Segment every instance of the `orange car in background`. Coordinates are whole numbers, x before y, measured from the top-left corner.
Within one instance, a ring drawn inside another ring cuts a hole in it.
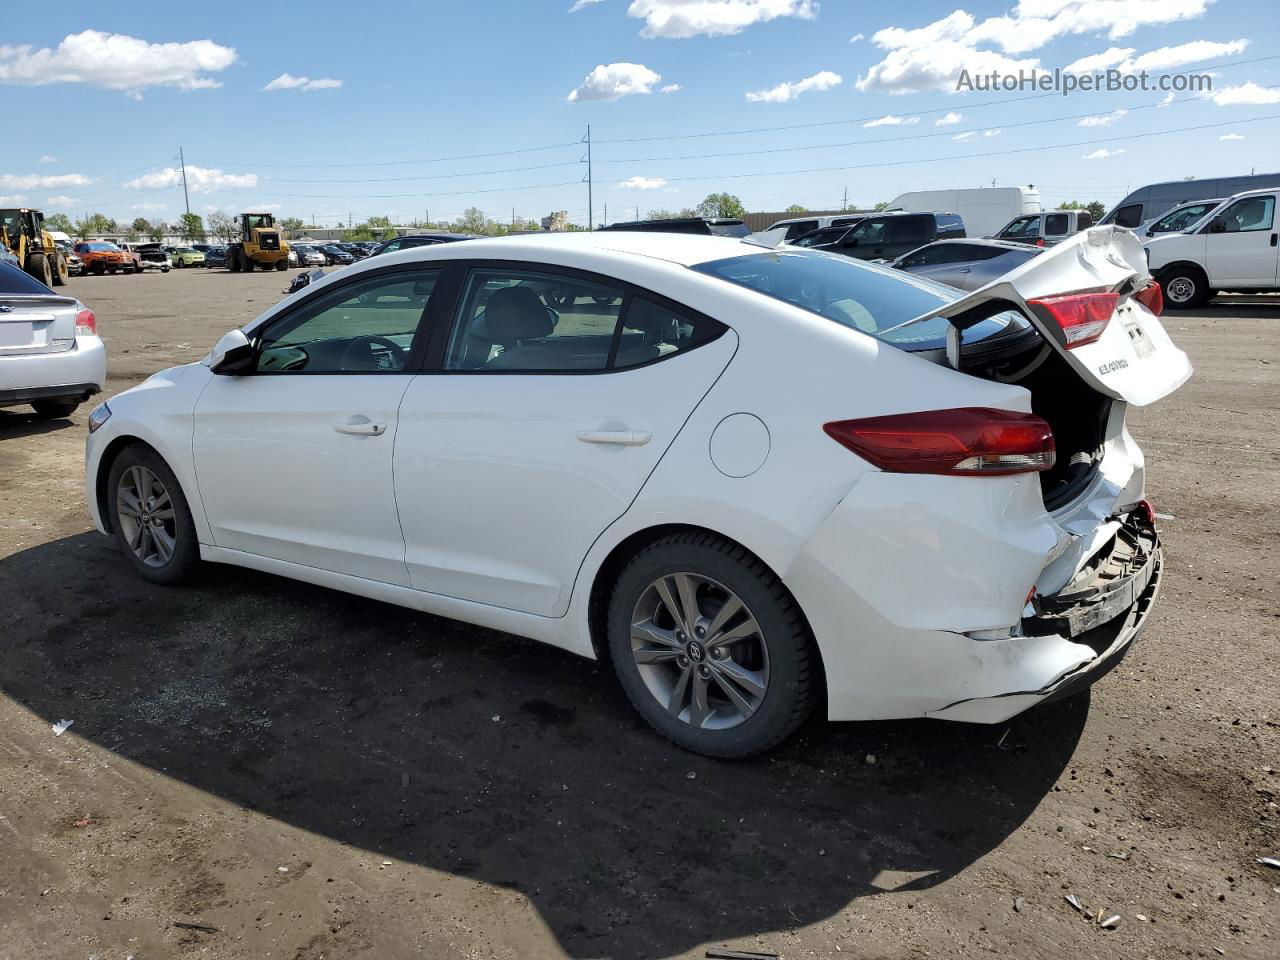
[[[107,241],[84,241],[76,244],[73,250],[83,263],[82,272],[96,274],[123,272],[142,273],[141,263],[130,252],[123,250],[115,244]]]

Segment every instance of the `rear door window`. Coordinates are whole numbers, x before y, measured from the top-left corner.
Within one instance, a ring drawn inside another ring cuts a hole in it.
[[[1068,232],[1069,228],[1070,215],[1065,213],[1053,213],[1045,216],[1045,234],[1048,236],[1057,236],[1064,235]]]
[[[1142,222],[1143,204],[1131,204],[1119,208],[1116,212],[1114,217],[1114,221],[1117,225],[1125,227],[1132,228],[1139,226]]]
[[[904,216],[891,221],[891,242],[895,244],[920,244],[927,243],[933,239],[935,224],[932,217],[924,216]]]
[[[786,240],[789,241],[808,233],[818,228],[818,220],[806,220],[790,224],[787,227]]]

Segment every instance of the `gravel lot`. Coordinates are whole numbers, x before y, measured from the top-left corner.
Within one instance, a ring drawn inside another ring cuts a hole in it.
[[[989,729],[927,721],[809,726],[798,740],[756,762],[726,763],[691,757],[650,733],[597,665],[524,641],[250,571],[211,567],[193,588],[165,589],[140,582],[110,542],[89,529],[81,487],[85,405],[68,421],[39,423],[17,407],[0,416],[0,958],[243,958],[700,957],[713,945],[802,957],[906,958],[982,954],[1028,959],[1280,956],[1280,872],[1255,862],[1280,853],[1279,559],[1280,300],[1241,296],[1165,320],[1196,366],[1196,377],[1170,400],[1134,415],[1133,428],[1148,457],[1150,493],[1165,520],[1167,571],[1162,600],[1137,648],[1092,692]],[[277,300],[287,275],[196,270],[72,280],[68,290],[96,310],[110,356],[112,394],[166,366],[200,358],[217,337]],[[1122,916],[1115,930],[1086,921],[1064,898]],[[65,717],[75,725],[58,737],[50,725]]]

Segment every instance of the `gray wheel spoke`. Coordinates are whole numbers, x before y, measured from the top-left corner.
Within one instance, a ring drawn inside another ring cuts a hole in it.
[[[700,612],[697,604],[696,593],[697,587],[690,575],[682,573],[674,576],[679,597],[685,632],[691,635],[700,617]]]
[[[173,519],[175,515],[172,507],[162,509],[152,510],[152,517],[164,520],[169,520]]]
[[[748,616],[742,623],[708,640],[706,645],[710,648],[715,648],[723,645],[758,636],[760,632],[759,626],[753,617]]]
[[[662,603],[675,622],[678,630],[688,633],[692,627],[685,621],[680,603],[673,592],[668,578],[663,578],[653,584]]]
[[[679,644],[675,637],[674,632],[656,626],[651,619],[641,623],[633,623],[631,631],[631,637],[633,641],[654,644],[664,647],[677,648]]]
[[[684,709],[688,694],[691,678],[694,672],[691,665],[685,667],[673,688],[667,704],[667,711],[673,715],[678,716]]]
[[[735,596],[729,596],[706,628],[707,636],[713,638],[717,636],[731,619],[744,609],[742,602]]]
[[[176,547],[176,541],[161,527],[152,527],[151,536],[161,563],[167,563],[172,556]]]
[[[691,677],[691,687],[689,723],[695,727],[702,728],[712,713],[708,699],[708,692],[709,680],[694,672]]]
[[[679,655],[679,650],[668,647],[645,647],[632,650],[636,664],[649,664],[665,662],[674,662]]]
[[[122,488],[119,492],[117,507],[120,514],[131,518],[135,518],[139,515],[141,507],[139,500],[132,491],[126,490]]]
[[[145,562],[154,552],[154,543],[150,526],[142,525],[139,544],[137,550],[139,558]]]
[[[731,659],[712,663],[712,667],[757,698],[764,696],[766,684],[762,676],[755,671],[749,670]]]
[[[128,540],[129,547],[136,552],[141,549],[142,539],[145,529],[141,524],[138,524],[133,532],[129,535]]]
[[[756,709],[756,704],[747,699],[736,686],[733,682],[729,680],[713,666],[712,676],[721,692],[729,699],[744,717],[748,718],[753,715]]]

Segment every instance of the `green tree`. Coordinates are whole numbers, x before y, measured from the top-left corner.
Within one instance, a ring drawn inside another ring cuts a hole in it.
[[[1082,210],[1087,211],[1095,223],[1105,215],[1107,207],[1100,201],[1092,201],[1086,204],[1075,200],[1058,205],[1058,209],[1067,210]]]
[[[125,242],[134,243],[138,241],[140,237],[140,233],[133,224],[131,224],[125,228],[124,233]]]
[[[280,220],[280,226],[288,235],[292,236],[301,233],[305,228],[304,222],[301,218],[295,217],[288,217]]]
[[[455,222],[455,229],[459,232],[482,234],[488,232],[488,222],[480,208],[470,207],[464,211],[464,215]]]
[[[889,206],[889,201],[883,201],[876,203],[872,209],[876,212],[880,212],[886,210]]]
[[[798,204],[792,204],[786,208],[784,212],[790,214],[804,214],[809,212],[808,208]]]
[[[226,244],[234,243],[240,236],[240,225],[237,218],[219,210],[210,213],[208,219],[208,231],[216,239]]]
[[[207,235],[203,220],[198,214],[190,213],[185,213],[181,216],[178,226],[178,232],[181,237],[188,242],[201,242],[207,239]]]
[[[70,234],[74,228],[72,222],[67,214],[59,212],[50,215],[45,218],[45,225],[47,229]]]
[[[150,240],[154,242],[160,242],[169,231],[169,226],[162,220],[152,221],[147,234]]]
[[[133,220],[131,226],[131,230],[136,233],[142,235],[150,234],[151,227],[150,223],[145,218],[139,217]]]
[[[80,239],[85,239],[92,235],[115,234],[118,230],[117,222],[100,213],[95,213],[77,219],[70,232]]]
[[[388,225],[383,233],[382,238],[383,242],[394,239],[398,235],[395,229]]]
[[[741,218],[746,216],[745,207],[737,197],[727,193],[712,193],[707,196],[697,208],[697,214],[704,217],[712,218],[716,217],[735,218]]]

